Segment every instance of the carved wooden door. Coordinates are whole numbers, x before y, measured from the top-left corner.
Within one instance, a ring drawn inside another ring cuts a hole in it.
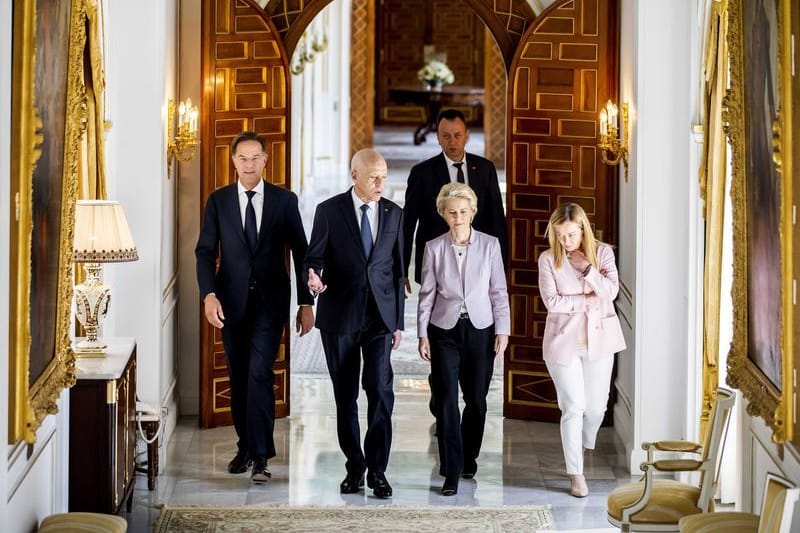
[[[389,88],[421,85],[416,72],[424,65],[424,45],[434,45],[436,53],[446,53],[447,63],[455,77],[455,85],[483,87],[484,35],[483,24],[470,7],[458,0],[381,0],[377,7],[376,18],[376,115],[380,123],[401,122],[420,123],[427,119],[425,106],[411,105],[397,105],[389,100]],[[469,121],[477,120],[479,116],[475,107],[459,106]]]
[[[505,365],[504,416],[557,422],[560,417],[553,385],[542,359],[542,340],[546,311],[539,294],[537,261],[540,253],[548,248],[545,232],[550,214],[559,204],[570,201],[580,204],[587,213],[599,239],[613,244],[616,238],[617,168],[603,165],[596,147],[599,112],[608,98],[617,99],[617,56],[618,6],[615,0],[563,0],[555,3],[534,21],[520,42],[509,77],[507,159],[507,216],[510,242],[509,293],[512,310],[512,330]]]
[[[289,103],[286,54],[277,31],[258,6],[249,0],[203,0],[202,74],[203,86],[201,117],[201,211],[210,192],[236,180],[235,170],[231,161],[230,144],[234,136],[244,130],[256,131],[266,138],[269,159],[265,171],[265,177],[269,182],[290,188],[290,178],[287,174],[288,135],[287,122]],[[200,424],[203,428],[231,424],[229,382],[220,329],[210,327],[201,310]],[[289,411],[289,334],[287,326],[275,366],[276,417],[288,416]]]

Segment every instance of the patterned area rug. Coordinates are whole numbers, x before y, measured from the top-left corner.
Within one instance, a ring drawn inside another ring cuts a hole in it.
[[[158,533],[199,532],[209,533],[240,532],[255,533],[271,531],[304,532],[315,533],[332,531],[367,532],[381,531],[390,532],[441,533],[466,532],[508,532],[531,531],[548,527],[552,522],[552,516],[545,506],[513,506],[497,508],[369,506],[365,507],[197,507],[171,506],[166,505],[162,510],[154,531]]]

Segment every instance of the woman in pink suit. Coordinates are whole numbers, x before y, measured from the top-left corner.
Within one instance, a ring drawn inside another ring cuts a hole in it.
[[[471,479],[477,471],[477,460],[482,442],[487,407],[486,400],[492,375],[495,356],[503,353],[507,345],[510,328],[509,303],[500,243],[497,238],[473,229],[471,223],[477,211],[477,198],[472,189],[463,183],[452,182],[442,187],[436,200],[437,210],[449,225],[450,231],[426,243],[423,256],[418,311],[419,354],[422,358],[431,362],[432,393],[436,396],[437,432],[441,473],[445,478],[441,493],[448,497],[457,493],[459,478]],[[458,392],[460,382],[465,404],[463,415],[459,413]]]
[[[559,407],[562,413],[560,424],[563,450],[568,474],[571,482],[570,493],[576,497],[588,496],[588,487],[583,472],[583,448],[592,449],[607,406],[614,354],[625,349],[625,342],[613,302],[618,293],[618,274],[611,246],[596,240],[584,210],[577,204],[567,203],[558,207],[550,217],[547,232],[550,248],[541,254],[538,261],[540,294],[548,312],[543,337],[543,357],[556,389]]]

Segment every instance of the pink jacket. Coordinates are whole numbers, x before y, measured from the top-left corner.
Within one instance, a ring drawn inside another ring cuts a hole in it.
[[[456,325],[463,300],[472,325],[480,330],[495,324],[495,335],[510,335],[510,313],[507,287],[499,242],[497,238],[473,229],[466,259],[463,289],[456,259],[449,232],[426,243],[423,257],[418,309],[418,337],[426,337],[429,322],[442,329],[451,329]]]
[[[608,244],[600,243],[597,250],[599,269],[592,267],[585,278],[571,266],[565,257],[561,267],[556,270],[552,249],[548,249],[540,255],[538,263],[539,273],[539,289],[544,304],[548,310],[543,337],[543,360],[566,365],[570,364],[576,353],[576,343],[584,327],[588,348],[588,359],[593,360],[610,356],[625,349],[626,345],[613,302],[619,291],[618,276],[613,250]]]

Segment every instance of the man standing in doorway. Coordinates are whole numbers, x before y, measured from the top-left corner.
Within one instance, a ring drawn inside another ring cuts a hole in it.
[[[437,116],[437,138],[443,152],[412,167],[408,178],[404,209],[404,266],[407,273],[411,262],[412,244],[416,244],[414,263],[414,279],[419,285],[421,277],[421,268],[424,249],[427,242],[449,231],[447,224],[437,211],[435,200],[442,186],[451,182],[464,182],[473,189],[478,199],[477,212],[472,225],[475,229],[499,238],[504,265],[508,265],[508,249],[505,217],[496,170],[492,162],[480,156],[464,152],[469,135],[463,113],[454,109],[444,109]],[[411,292],[410,282],[406,278],[406,291]]]
[[[316,325],[320,332],[336,401],[338,441],[346,459],[346,475],[340,486],[340,493],[357,493],[364,487],[364,471],[368,471],[367,484],[378,498],[392,497],[392,488],[385,476],[390,450],[392,434],[391,417],[394,403],[393,380],[390,353],[400,345],[404,308],[402,237],[402,210],[394,203],[381,197],[387,177],[387,166],[383,156],[371,149],[362,149],[354,155],[351,162],[352,188],[323,202],[317,208],[304,268],[308,289],[319,296]],[[362,383],[368,402],[367,430],[362,451],[358,416],[359,376],[362,357],[364,364]]]
[[[227,467],[230,473],[245,473],[252,463],[251,483],[264,484],[271,475],[266,462],[276,455],[273,435],[275,412],[274,381],[273,367],[289,313],[291,288],[285,260],[286,248],[291,249],[297,281],[298,310],[295,327],[302,336],[313,328],[313,298],[302,284],[301,265],[308,248],[295,194],[265,181],[261,175],[267,161],[266,140],[255,132],[246,131],[236,136],[231,143],[232,160],[237,173],[237,182],[215,190],[208,198],[196,250],[197,277],[206,320],[213,326],[221,329],[230,380],[232,418],[238,438],[238,451]]]

